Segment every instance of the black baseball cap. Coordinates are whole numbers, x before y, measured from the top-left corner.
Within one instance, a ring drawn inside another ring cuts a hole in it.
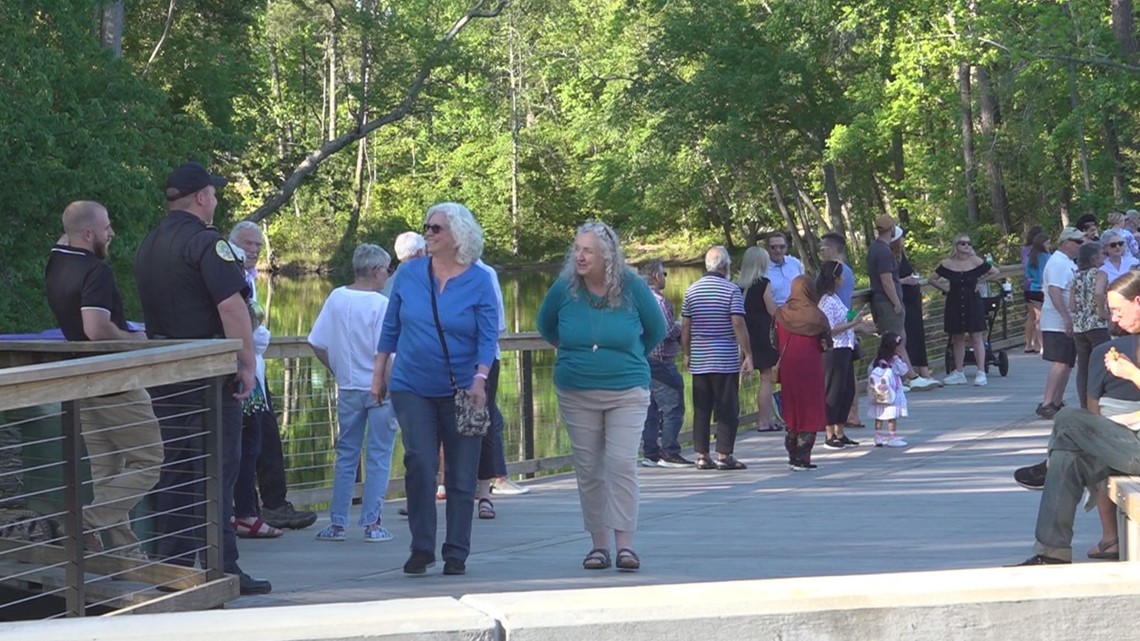
[[[225,177],[210,174],[203,165],[196,162],[187,162],[174,169],[167,178],[165,190],[167,201],[177,200],[201,190],[210,185],[220,188],[228,183]]]

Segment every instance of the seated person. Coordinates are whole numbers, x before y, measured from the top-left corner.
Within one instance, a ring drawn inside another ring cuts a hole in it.
[[[1036,526],[1035,555],[1018,565],[1038,565],[1070,563],[1072,558],[1071,544],[1076,510],[1086,488],[1091,492],[1090,507],[1098,501],[1100,483],[1112,474],[1140,475],[1140,375],[1135,361],[1140,349],[1140,278],[1140,272],[1132,271],[1112,283],[1108,289],[1107,302],[1112,318],[1128,335],[1097,346],[1090,358],[1089,409],[1064,409],[1057,413],[1049,446],[1043,493]],[[1040,469],[1040,465],[1019,470],[1019,475],[1033,468]],[[1101,549],[1108,541],[1103,539],[1096,548]]]

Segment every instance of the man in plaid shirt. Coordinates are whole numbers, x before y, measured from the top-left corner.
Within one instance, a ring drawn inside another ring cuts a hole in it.
[[[682,457],[678,438],[685,415],[684,395],[685,391],[684,381],[676,365],[681,329],[680,323],[676,321],[673,308],[662,292],[667,275],[661,260],[651,260],[641,266],[640,273],[648,284],[664,315],[668,331],[665,338],[648,356],[652,379],[650,385],[651,399],[643,433],[643,453],[642,466],[649,467],[681,468],[690,466],[694,463]]]

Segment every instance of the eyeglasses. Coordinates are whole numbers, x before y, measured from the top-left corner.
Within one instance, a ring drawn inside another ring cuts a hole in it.
[[[962,246],[972,246],[972,245],[971,241],[958,241],[957,245]]]
[[[447,228],[441,225],[435,224],[423,224],[423,231],[425,234],[429,232],[433,234],[439,234],[447,229]]]
[[[1123,247],[1125,243],[1122,241],[1117,241],[1113,242],[1109,242],[1107,246],[1111,248],[1114,248]]]

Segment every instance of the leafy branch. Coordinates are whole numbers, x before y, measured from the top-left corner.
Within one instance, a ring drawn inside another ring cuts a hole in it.
[[[247,220],[258,222],[271,215],[288,202],[302,182],[326,160],[349,145],[366,137],[378,128],[400,121],[409,115],[414,107],[423,88],[442,55],[459,35],[473,20],[498,17],[510,0],[495,0],[494,6],[487,9],[488,0],[479,0],[457,20],[450,27],[416,74],[403,99],[396,108],[381,117],[359,124],[349,131],[334,139],[328,141],[309,153],[285,180],[275,194],[248,216]]]

